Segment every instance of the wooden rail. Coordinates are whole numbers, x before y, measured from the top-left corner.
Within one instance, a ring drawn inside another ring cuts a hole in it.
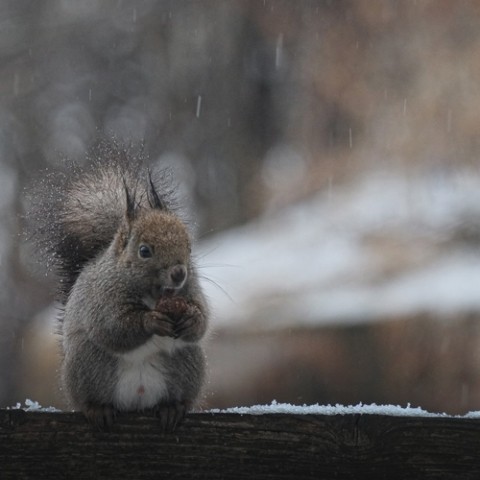
[[[300,415],[282,414],[252,415],[200,413],[190,415],[174,434],[162,434],[155,419],[137,414],[121,415],[110,432],[93,431],[80,414],[28,412],[21,410],[0,410],[0,479],[159,479],[315,479],[400,479],[404,480],[427,479],[480,479],[480,419],[440,417],[400,417],[362,414],[340,415]]]

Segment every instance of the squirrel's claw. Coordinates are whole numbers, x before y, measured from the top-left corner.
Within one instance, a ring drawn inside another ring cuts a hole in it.
[[[195,305],[189,305],[186,313],[174,326],[174,331],[176,338],[180,337],[184,337],[195,336],[198,330],[198,325],[202,314],[199,308]]]
[[[187,316],[189,317],[184,317],[174,326],[174,331],[176,338],[181,337],[190,333],[192,333],[192,330],[195,330],[195,326],[197,322],[196,316]]]
[[[176,429],[179,424],[184,420],[187,410],[186,404],[182,402],[175,402],[171,404],[159,404],[154,408],[154,412],[155,416],[159,418],[161,427],[163,432],[168,433],[173,433]]]
[[[148,334],[155,334],[161,336],[166,336],[175,337],[174,327],[174,323],[172,319],[166,315],[162,313],[155,311],[151,311],[146,314],[144,321],[144,328]]]
[[[96,429],[101,431],[108,430],[112,427],[116,416],[116,412],[113,406],[109,405],[104,405],[88,404],[83,412],[88,422],[96,428]]]

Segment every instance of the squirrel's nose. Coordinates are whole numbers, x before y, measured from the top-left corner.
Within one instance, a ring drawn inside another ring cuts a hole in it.
[[[178,286],[182,285],[185,280],[187,275],[187,271],[185,266],[181,264],[180,264],[171,268],[170,273],[170,278],[173,283],[177,286]]]

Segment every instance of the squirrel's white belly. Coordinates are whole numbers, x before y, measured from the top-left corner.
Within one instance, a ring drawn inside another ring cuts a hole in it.
[[[178,347],[180,342],[171,338],[154,336],[142,346],[130,352],[118,356],[118,378],[115,389],[113,401],[114,407],[121,411],[135,411],[153,407],[167,397],[167,385],[165,375],[165,367],[158,352],[163,351],[167,353],[172,351]]]

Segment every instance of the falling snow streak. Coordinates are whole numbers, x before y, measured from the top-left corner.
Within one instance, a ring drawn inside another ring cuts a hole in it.
[[[198,118],[200,117],[202,102],[202,96],[200,95],[199,94],[197,98],[196,111],[196,117]]]

